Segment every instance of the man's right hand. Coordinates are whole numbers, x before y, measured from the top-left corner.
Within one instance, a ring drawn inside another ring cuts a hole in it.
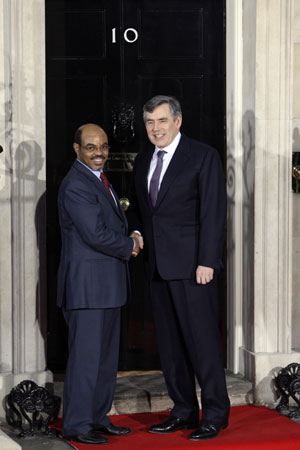
[[[136,257],[139,253],[141,249],[143,249],[144,242],[143,241],[143,237],[139,234],[135,232],[132,232],[130,236],[131,237],[134,239],[135,245],[134,247],[131,255],[134,257]]]

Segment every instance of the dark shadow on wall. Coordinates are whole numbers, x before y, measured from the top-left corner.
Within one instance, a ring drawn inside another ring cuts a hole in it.
[[[26,260],[24,264],[36,264],[37,275],[36,296],[36,311],[35,318],[39,325],[40,332],[43,340],[45,360],[46,361],[47,318],[47,302],[46,279],[46,215],[45,192],[45,181],[38,179],[39,173],[45,164],[40,145],[35,140],[28,140],[20,143],[17,148],[15,153],[16,181],[13,186],[13,198],[16,200],[13,202],[14,214],[14,231],[18,233],[24,232],[19,219],[23,218],[23,213],[18,211],[24,201],[24,206],[26,209],[26,203],[37,204],[34,217],[34,222],[36,233],[36,240],[38,251],[38,259]],[[27,227],[31,225],[31,219],[25,212],[24,219],[27,223],[23,224]],[[26,245],[26,242],[20,240],[21,245]]]
[[[243,164],[243,300],[243,334],[244,345],[248,350],[252,350],[252,346],[254,341],[254,173],[255,129],[255,117],[253,111],[250,110],[245,112],[243,116],[242,127]]]
[[[232,278],[237,274],[234,255],[236,251],[236,241],[239,231],[236,227],[235,210],[240,207],[242,208],[242,246],[242,298],[236,300],[240,302],[242,309],[243,344],[247,349],[251,348],[253,342],[254,298],[254,161],[255,139],[255,117],[253,111],[249,110],[244,113],[242,121],[242,143],[243,153],[238,161],[230,152],[227,158],[227,188],[228,208],[227,221],[228,237],[227,241],[228,267],[228,282],[230,286],[234,286],[236,281]],[[238,201],[242,203],[240,206],[237,203],[237,190],[241,191],[241,186],[236,185],[237,180],[236,174],[237,166],[242,173],[242,197],[238,196]],[[232,136],[228,141],[228,146],[233,149],[237,144],[234,140],[235,132],[232,114],[231,121]]]

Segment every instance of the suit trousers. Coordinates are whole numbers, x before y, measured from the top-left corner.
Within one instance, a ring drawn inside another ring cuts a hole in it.
[[[178,280],[170,281],[161,279],[157,272],[150,284],[153,312],[162,367],[169,395],[174,402],[174,406],[171,414],[184,420],[193,421],[199,418],[199,407],[196,394],[195,381],[196,376],[201,389],[202,418],[216,424],[227,422],[229,413],[230,405],[227,392],[221,343],[219,302],[217,276],[209,283],[205,285],[199,285],[193,280]]]
[[[118,365],[120,332],[120,308],[110,309],[92,309],[62,310],[69,330],[69,354],[64,384],[63,407],[63,425],[62,434],[66,436],[84,433],[100,425],[108,425],[110,421],[107,415],[111,408],[112,404],[116,381]]]

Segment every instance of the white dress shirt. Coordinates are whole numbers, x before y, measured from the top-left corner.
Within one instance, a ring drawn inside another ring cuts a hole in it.
[[[148,193],[149,191],[150,185],[150,181],[151,179],[157,163],[157,153],[162,150],[166,152],[163,156],[163,161],[162,168],[160,176],[158,189],[160,189],[160,186],[164,175],[174,154],[177,147],[179,143],[181,137],[181,133],[179,131],[178,133],[174,139],[169,145],[164,148],[159,148],[156,146],[152,157],[149,169],[148,176]]]

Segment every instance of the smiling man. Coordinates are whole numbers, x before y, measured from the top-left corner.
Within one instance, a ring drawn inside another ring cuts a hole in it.
[[[109,151],[108,139],[106,134],[103,129],[99,127],[92,124],[87,124],[87,125],[80,127],[75,134],[73,147],[77,155],[78,160],[94,171],[102,171],[105,163],[108,159]]]
[[[156,108],[151,112],[144,112],[144,120],[146,128],[147,133],[150,141],[159,148],[162,149],[170,145],[175,138],[179,131],[182,123],[182,116],[179,112],[175,118],[172,114],[168,103],[163,103]]]
[[[222,255],[226,218],[226,196],[223,169],[217,150],[180,134],[182,116],[180,104],[174,97],[159,95],[148,101],[144,107],[144,120],[148,137],[154,148],[142,150],[135,160],[131,193],[131,207],[128,212],[130,229],[142,231],[145,241],[144,252],[146,269],[150,284],[153,311],[162,367],[169,395],[175,404],[167,421],[152,426],[149,431],[153,433],[165,434],[186,428],[195,430],[190,435],[191,441],[213,438],[228,425],[229,405],[224,372],[219,321],[218,273],[222,266]],[[195,387],[195,375],[201,388],[202,419],[199,425],[199,407]]]
[[[58,198],[58,207],[62,241],[61,259],[58,274],[58,289],[57,304],[62,308],[69,332],[69,355],[64,384],[62,436],[67,440],[72,440],[88,444],[104,444],[109,440],[100,434],[121,436],[130,432],[129,428],[117,427],[113,425],[107,415],[111,408],[117,375],[120,333],[120,308],[126,303],[128,272],[127,262],[132,255],[136,256],[142,246],[141,237],[134,233],[128,238],[127,223],[116,193],[103,173],[103,167],[108,158],[109,150],[107,135],[102,128],[94,124],[85,124],[76,131],[73,145],[77,158],[61,185]]]

